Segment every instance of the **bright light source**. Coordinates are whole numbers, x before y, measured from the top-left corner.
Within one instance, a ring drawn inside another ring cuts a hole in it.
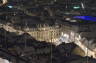
[[[84,5],[81,1],[81,5],[84,10],[85,6]]]
[[[67,19],[64,19],[68,21],[72,19],[70,18],[66,18]]]
[[[84,21],[91,21],[96,22],[96,17],[90,16],[75,16],[72,18],[82,19]]]
[[[60,37],[59,40],[61,42],[70,43],[69,40],[69,34],[65,34],[62,32]]]
[[[13,8],[13,6],[8,6],[9,8]]]
[[[72,7],[75,9],[79,9],[81,7],[77,6]]]

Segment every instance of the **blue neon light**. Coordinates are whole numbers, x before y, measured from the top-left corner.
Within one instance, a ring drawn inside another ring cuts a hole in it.
[[[84,19],[82,20],[94,21],[96,22],[96,17],[88,16],[75,16],[72,18]]]

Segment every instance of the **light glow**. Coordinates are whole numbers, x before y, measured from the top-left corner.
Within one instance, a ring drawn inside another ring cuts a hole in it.
[[[77,6],[72,7],[75,9],[79,9],[81,7]]]
[[[84,10],[85,6],[84,5],[81,1],[81,5]]]
[[[96,22],[96,17],[90,16],[75,16],[72,18],[82,19],[83,20],[92,21]]]
[[[10,5],[10,6],[7,7],[12,8],[14,7]]]

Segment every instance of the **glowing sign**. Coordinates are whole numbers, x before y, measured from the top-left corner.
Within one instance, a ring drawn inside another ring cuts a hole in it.
[[[85,20],[92,21],[96,22],[96,17],[88,16],[75,16],[72,18],[76,18]]]

